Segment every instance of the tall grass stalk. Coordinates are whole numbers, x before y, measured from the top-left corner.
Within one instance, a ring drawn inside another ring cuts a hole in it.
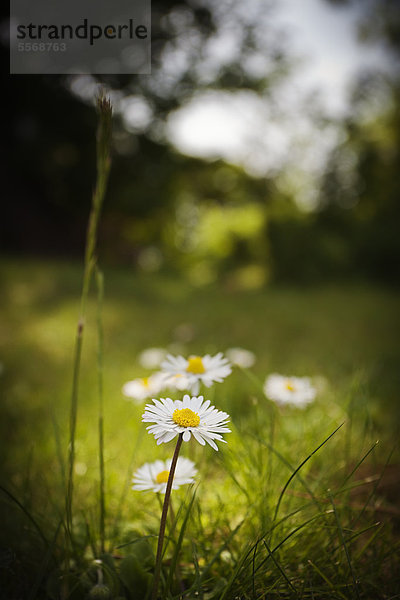
[[[99,495],[100,505],[99,522],[100,544],[101,553],[105,552],[105,517],[106,513],[105,502],[105,479],[104,456],[104,406],[103,383],[103,337],[102,312],[104,293],[104,278],[102,272],[96,267],[96,279],[98,298],[97,323],[98,335],[98,353],[97,357],[98,367],[98,393],[99,397],[98,416],[99,450]]]
[[[92,206],[87,231],[83,279],[80,306],[80,313],[77,326],[74,355],[70,415],[66,501],[65,511],[66,515],[67,569],[69,561],[69,545],[72,541],[73,488],[74,484],[75,442],[78,407],[78,392],[81,358],[86,311],[86,307],[93,269],[96,262],[95,252],[97,239],[97,231],[102,206],[106,190],[111,163],[110,153],[112,108],[110,102],[104,95],[100,95],[97,101],[98,118],[97,141],[97,178],[92,200]]]

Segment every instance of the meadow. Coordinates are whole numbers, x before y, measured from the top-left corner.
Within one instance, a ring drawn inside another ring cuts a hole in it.
[[[0,262],[2,284],[0,349],[2,402],[1,435],[2,590],[4,598],[123,598],[132,600],[149,597],[161,509],[158,494],[130,490],[132,473],[144,463],[173,457],[174,441],[157,446],[141,421],[145,401],[136,404],[122,395],[124,382],[151,374],[139,364],[138,354],[147,347],[167,347],[174,355],[215,354],[237,346],[253,351],[257,361],[249,370],[236,367],[226,380],[202,391],[218,409],[229,412],[231,432],[217,452],[192,440],[183,446],[182,454],[194,461],[199,471],[195,484],[172,492],[173,513],[168,522],[160,593],[162,598],[239,599],[298,598],[400,598],[399,567],[398,451],[399,395],[399,291],[361,283],[324,284],[306,287],[271,286],[252,291],[235,289],[222,282],[197,288],[173,273],[140,273],[127,267],[104,269],[105,290],[101,316],[103,336],[102,371],[104,406],[104,536],[101,531],[99,475],[98,307],[94,285],[89,297],[80,375],[75,449],[72,538],[66,559],[65,499],[74,344],[83,269],[80,263],[12,259]],[[315,401],[303,409],[277,405],[265,397],[262,384],[269,373],[312,377],[318,391]]]

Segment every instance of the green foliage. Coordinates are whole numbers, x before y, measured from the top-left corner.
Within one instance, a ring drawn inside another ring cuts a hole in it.
[[[400,189],[397,175],[400,165],[399,83],[384,82],[377,76],[373,75],[362,80],[355,91],[354,114],[345,127],[345,141],[335,149],[326,168],[321,196],[321,210],[315,219],[316,231],[322,236],[331,235],[340,241],[348,273],[354,270],[374,278],[397,283],[399,272],[400,243],[396,225],[399,220],[399,198]],[[377,92],[387,97],[385,106],[377,112],[373,105],[373,98]]]
[[[99,517],[98,464],[95,306],[90,298],[82,370],[80,415],[77,423],[74,526],[75,550],[67,581],[72,598],[83,599],[98,583],[108,587],[114,600],[150,590],[160,511],[155,495],[130,491],[131,472],[146,461],[170,457],[170,443],[157,449],[140,422],[141,408],[126,401],[119,390],[126,380],[146,374],[135,358],[145,345],[180,343],[183,353],[224,350],[229,345],[242,345],[256,351],[257,359],[253,374],[236,371],[224,382],[207,391],[215,405],[231,414],[233,430],[219,453],[188,443],[183,450],[199,467],[200,479],[192,507],[184,489],[172,494],[177,523],[169,525],[163,566],[164,584],[175,599],[180,594],[175,565],[186,588],[204,598],[263,598],[266,592],[272,598],[348,597],[377,598],[396,593],[396,515],[391,481],[398,462],[398,449],[389,457],[397,429],[398,294],[366,287],[292,289],[271,287],[257,292],[230,291],[214,285],[200,291],[173,277],[140,277],[127,270],[105,271],[106,293],[103,311],[104,343],[104,442],[106,507],[105,534],[106,555],[101,553],[97,522]],[[3,471],[9,483],[1,496],[5,525],[2,531],[3,544],[11,549],[5,579],[10,598],[36,586],[37,598],[57,598],[63,578],[64,543],[59,517],[64,501],[64,487],[56,449],[65,455],[68,439],[66,427],[72,346],[71,340],[77,309],[81,269],[72,265],[12,262],[2,264],[2,277],[7,283],[1,302],[5,331],[12,330],[13,344],[2,356],[4,371],[0,381],[4,392],[1,426]],[[322,374],[328,379],[314,404],[303,411],[276,408],[262,394],[263,378],[272,371],[311,375]],[[179,339],[181,323],[193,333],[190,341]],[[317,451],[313,451],[345,420],[343,427]],[[186,521],[185,536],[179,536]],[[279,512],[273,522],[280,496]]]

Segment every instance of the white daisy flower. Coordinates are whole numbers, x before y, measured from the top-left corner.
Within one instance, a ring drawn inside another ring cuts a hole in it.
[[[311,380],[307,377],[288,377],[277,374],[271,374],[266,379],[263,390],[266,396],[279,404],[291,404],[300,408],[304,407],[315,399],[316,394],[316,390],[311,383]]]
[[[225,442],[221,434],[231,432],[225,426],[229,420],[229,415],[210,406],[210,400],[203,402],[203,396],[191,397],[186,394],[182,400],[173,400],[169,398],[153,399],[154,404],[147,404],[142,418],[143,422],[155,423],[147,427],[148,432],[154,435],[158,445],[168,442],[181,433],[185,442],[189,441],[192,435],[202,446],[207,442],[213,449],[219,450],[214,440]]]
[[[155,347],[151,347],[144,350],[140,353],[138,357],[138,361],[141,366],[146,369],[155,369],[159,368],[161,363],[166,357],[168,353],[166,349],[162,348]]]
[[[163,389],[167,389],[176,391],[188,390],[191,388],[191,383],[187,376],[180,374],[181,373],[173,374],[163,373],[162,381]]]
[[[172,461],[172,458],[165,461],[159,460],[152,463],[145,463],[134,473],[132,481],[132,489],[142,491],[150,490],[161,493],[165,493]],[[172,489],[177,489],[182,485],[194,483],[194,477],[198,473],[194,463],[189,459],[182,457],[178,457],[172,485]]]
[[[157,395],[163,388],[163,373],[157,372],[148,377],[135,379],[127,382],[123,385],[122,392],[125,396],[134,400],[139,403],[146,399]]]
[[[166,360],[160,364],[163,371],[172,375],[181,375],[187,378],[188,388],[194,395],[198,394],[200,381],[208,388],[215,382],[220,382],[231,373],[231,366],[228,360],[224,358],[222,353],[219,353],[214,356],[206,355],[202,357],[198,356],[191,356],[187,359],[181,356],[173,356],[168,354]]]
[[[248,350],[242,348],[236,347],[232,347],[234,348],[229,348],[226,352],[226,356],[232,364],[244,368],[249,368],[254,365],[256,358],[255,354]]]

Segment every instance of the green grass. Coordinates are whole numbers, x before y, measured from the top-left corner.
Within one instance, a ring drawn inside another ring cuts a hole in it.
[[[397,558],[399,518],[395,495],[399,491],[397,432],[399,421],[399,293],[361,284],[297,288],[270,287],[259,291],[235,292],[220,285],[196,288],[172,275],[142,275],[126,269],[105,269],[103,374],[105,487],[106,503],[104,577],[115,597],[143,598],[148,587],[161,512],[156,496],[129,490],[131,472],[144,462],[172,456],[174,442],[157,447],[141,422],[142,407],[127,401],[120,392],[123,382],[147,374],[138,365],[137,354],[148,346],[170,346],[184,354],[222,351],[232,346],[242,346],[256,353],[257,361],[250,374],[237,370],[222,384],[217,384],[206,393],[217,407],[231,414],[233,431],[219,453],[192,443],[184,445],[182,453],[196,461],[200,474],[195,500],[191,504],[191,489],[172,493],[177,525],[171,528],[165,555],[163,598],[179,597],[174,565],[177,561],[189,598],[258,598],[395,598],[399,591]],[[2,404],[1,435],[2,494],[0,500],[4,520],[0,566],[9,598],[58,598],[62,586],[59,578],[64,569],[63,530],[74,338],[79,311],[82,266],[68,263],[12,260],[0,263],[2,281],[0,347]],[[99,576],[91,561],[100,556],[98,426],[99,417],[96,292],[93,288],[87,309],[87,325],[83,347],[75,446],[74,543],[69,589],[70,597],[84,598]],[[262,383],[270,372],[325,378],[316,402],[305,410],[279,409],[263,396]],[[322,444],[340,424],[345,423],[327,442]],[[186,523],[185,535],[180,537],[181,523]]]

